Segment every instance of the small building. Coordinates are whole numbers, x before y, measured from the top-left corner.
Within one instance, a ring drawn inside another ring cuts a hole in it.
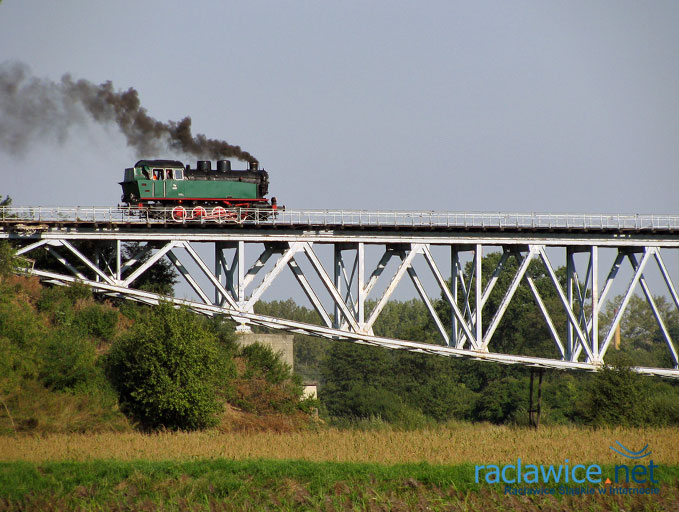
[[[310,398],[317,399],[318,397],[317,391],[318,385],[316,382],[303,382],[303,398]]]

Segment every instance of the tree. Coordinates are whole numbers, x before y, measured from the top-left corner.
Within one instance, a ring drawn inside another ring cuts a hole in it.
[[[647,300],[637,295],[633,295],[630,300],[620,323],[620,346],[616,347],[614,343],[609,346],[606,356],[607,361],[614,363],[627,360],[634,361],[634,365],[643,366],[672,367],[673,363],[669,349],[664,339],[658,323]],[[664,296],[655,296],[654,301],[672,340],[677,340],[679,336],[679,312]],[[618,296],[608,303],[605,312],[601,315],[600,326],[600,340],[605,336],[622,301],[622,296]]]
[[[528,409],[524,381],[513,377],[509,377],[496,381],[492,381],[484,389],[475,405],[474,415],[476,420],[489,421],[495,423],[504,423],[519,420],[517,413],[522,410],[525,412]]]
[[[649,415],[649,381],[643,376],[631,370],[628,362],[622,362],[614,366],[604,366],[593,378],[587,392],[587,398],[582,409],[583,416],[588,423],[603,426],[617,425],[630,426],[640,426],[652,419]]]
[[[332,346],[323,364],[322,373],[325,384],[320,391],[321,400],[331,416],[363,417],[373,415],[382,415],[385,411],[384,407],[374,408],[375,402],[376,389],[386,388],[391,377],[392,371],[391,359],[393,355],[387,349],[357,345],[352,343],[336,342]],[[388,402],[379,398],[377,402]]]
[[[148,316],[139,320],[130,331],[114,343],[106,360],[107,373],[118,393],[122,410],[141,424],[143,428],[200,429],[216,424],[216,415],[222,407],[216,392],[220,378],[225,372],[214,335],[196,315],[185,310],[177,310],[167,303],[149,310]]]
[[[16,252],[7,240],[0,240],[0,278],[5,277],[13,273],[20,263],[16,256]]]
[[[476,394],[460,382],[459,361],[430,355],[397,351],[348,343],[337,343],[332,345],[322,367],[324,385],[321,389],[320,397],[329,414],[336,417],[362,418],[379,417],[383,420],[397,423],[402,426],[416,426],[427,419],[441,421],[453,418],[465,419],[469,418]],[[384,310],[386,317],[378,319],[375,325],[376,334],[389,337],[411,339],[433,343],[438,339],[438,332],[429,324],[428,313],[425,306],[415,300],[402,302],[396,301],[388,303]]]
[[[374,328],[375,335],[392,338],[438,344],[444,342],[433,322],[426,306],[421,300],[414,298],[406,301],[389,301],[384,307],[375,323]],[[378,302],[372,300],[367,302],[366,308],[369,312]]]
[[[0,278],[8,275],[14,272],[19,263],[15,254],[16,252],[8,241],[2,240],[0,243]],[[12,200],[8,195],[3,200],[0,194],[0,208],[6,208],[11,206]]]

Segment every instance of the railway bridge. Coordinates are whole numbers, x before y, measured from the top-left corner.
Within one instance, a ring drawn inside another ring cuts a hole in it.
[[[663,215],[492,213],[400,211],[284,210],[272,215],[253,210],[202,211],[176,216],[171,209],[72,207],[0,207],[0,238],[12,241],[26,265],[21,271],[55,284],[85,283],[97,292],[154,304],[166,300],[206,315],[225,315],[235,320],[243,331],[252,325],[396,349],[543,368],[595,370],[601,367],[632,296],[639,291],[651,308],[672,364],[667,368],[634,367],[640,373],[679,378],[679,361],[676,346],[655,297],[665,295],[678,310],[679,298],[672,276],[679,266],[679,216]],[[494,336],[520,285],[529,289],[553,339],[553,354],[547,357],[494,351]],[[375,336],[373,326],[401,281],[410,280],[439,331],[440,345]],[[285,273],[292,275],[321,319],[319,326],[255,313],[254,306]],[[163,257],[169,260],[192,291],[192,298],[167,297],[135,288],[135,282]],[[557,324],[527,268],[534,261],[543,266],[565,314],[565,325]],[[490,311],[488,300],[502,274],[510,272],[512,277],[497,307]],[[34,255],[44,250],[60,263],[58,272],[36,265]],[[492,252],[500,253],[493,274],[482,280],[482,257]],[[623,296],[611,321],[602,326],[602,312],[615,293]],[[441,318],[431,298],[438,295],[450,305],[451,317]],[[136,255],[123,250],[129,242],[138,242]],[[565,284],[557,275],[556,268],[566,266]],[[93,250],[81,250],[84,241]]]

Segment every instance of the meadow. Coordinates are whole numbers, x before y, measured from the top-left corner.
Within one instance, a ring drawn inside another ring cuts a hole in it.
[[[622,428],[592,428],[568,426],[549,426],[534,430],[530,428],[466,423],[450,423],[437,428],[408,431],[393,429],[386,425],[375,429],[342,429],[320,426],[316,428],[287,432],[223,432],[216,430],[189,433],[181,432],[138,433],[56,434],[0,437],[0,461],[52,462],[57,461],[85,461],[111,459],[126,461],[141,460],[151,461],[207,459],[228,459],[235,460],[258,459],[300,460],[320,462],[352,462],[390,464],[424,462],[437,465],[469,463],[510,463],[520,457],[525,461],[547,464],[560,464],[565,459],[604,464],[620,463],[621,457],[608,448],[617,441],[636,451],[647,443],[656,463],[679,466],[679,429],[667,427]]]
[[[556,511],[575,510],[639,510],[658,511],[679,509],[679,430],[667,428],[606,428],[596,429],[555,426],[537,430],[482,424],[455,423],[432,429],[401,431],[385,426],[375,429],[339,429],[321,426],[310,430],[286,432],[221,432],[217,430],[194,432],[63,434],[0,437],[0,510],[450,510],[473,511],[496,510]],[[513,463],[518,458],[531,463],[562,464],[565,458],[583,463],[596,462],[607,468],[627,462],[608,448],[617,440],[636,451],[648,443],[655,463],[660,466],[660,495],[645,496],[507,496],[500,485],[475,484],[474,464]]]

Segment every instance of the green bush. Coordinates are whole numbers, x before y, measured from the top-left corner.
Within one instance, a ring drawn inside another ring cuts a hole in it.
[[[491,382],[481,393],[475,404],[474,416],[476,420],[487,421],[498,424],[503,423],[520,421],[519,415],[521,411],[525,412],[528,408],[526,392],[528,388],[527,379],[519,379],[512,377],[507,377],[497,381]]]
[[[16,268],[20,263],[15,254],[16,252],[7,240],[0,240],[0,276],[6,276],[14,272]]]
[[[679,425],[679,403],[677,390],[668,384],[662,384],[655,389],[650,399],[649,411],[650,423],[659,426],[675,426]]]
[[[401,428],[410,429],[422,427],[429,423],[425,415],[419,410],[404,403],[400,396],[384,388],[352,382],[346,390],[336,390],[334,385],[330,384],[321,389],[320,398],[331,416],[337,418],[347,418],[355,421],[378,418],[382,421],[390,423]]]
[[[258,343],[254,343],[240,349],[236,354],[242,363],[238,377],[235,381],[235,389],[232,401],[238,407],[247,412],[262,414],[276,413],[291,414],[300,410],[310,410],[317,402],[301,400],[303,389],[300,377],[292,373],[291,367],[287,364],[269,347]]]
[[[219,357],[219,349],[213,333],[206,328],[201,318],[185,310],[177,310],[168,304],[162,304],[150,310],[148,315],[140,319],[131,330],[114,343],[106,359],[106,372],[118,393],[122,410],[146,429],[162,428],[191,430],[204,428],[216,424],[216,414],[221,411],[222,405],[216,393],[218,381],[223,374],[223,366]]]
[[[42,359],[38,378],[45,386],[53,390],[72,390],[76,387],[88,381],[95,373],[95,347],[91,342],[81,337],[75,336],[70,330],[64,329],[52,330],[41,353]]]
[[[100,338],[107,341],[112,339],[116,332],[116,328],[118,321],[118,314],[115,310],[96,303],[93,303],[77,311],[73,320],[75,328],[85,335]]]
[[[446,381],[446,387],[435,382],[429,382],[422,388],[420,405],[424,414],[429,417],[441,422],[449,420],[453,418],[460,420],[466,420],[471,419],[474,404],[477,398],[477,394],[467,388],[465,384]]]
[[[78,300],[92,299],[92,294],[91,289],[82,284],[74,283],[73,286],[45,288],[37,302],[38,310],[48,315],[53,323],[59,326],[72,327],[76,322],[77,311],[73,307]]]
[[[587,423],[600,426],[607,425],[639,426],[649,423],[652,419],[650,413],[649,381],[643,376],[631,370],[629,364],[621,363],[615,366],[605,366],[594,375],[586,394],[586,402],[582,405],[581,413]]]
[[[240,356],[244,358],[246,362],[246,370],[243,377],[248,378],[262,377],[270,383],[275,384],[281,383],[287,379],[292,378],[291,368],[269,347],[258,343],[253,344],[243,347],[240,352]]]

